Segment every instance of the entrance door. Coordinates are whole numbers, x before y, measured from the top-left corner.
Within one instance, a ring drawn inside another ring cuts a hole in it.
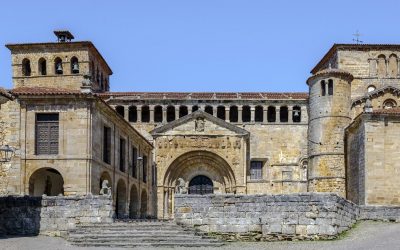
[[[210,178],[207,177],[202,175],[201,175],[194,177],[189,183],[189,194],[197,194],[201,195],[205,194],[209,194],[213,193],[213,184]]]

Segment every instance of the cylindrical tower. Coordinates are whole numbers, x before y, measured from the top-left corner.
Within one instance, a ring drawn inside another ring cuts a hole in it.
[[[329,68],[318,72],[307,80],[309,87],[309,116],[308,139],[308,154],[309,158],[308,181],[308,191],[313,192],[333,192],[345,197],[345,164],[344,131],[351,121],[350,113],[351,105],[351,84],[353,77],[350,73],[337,69],[333,69]]]

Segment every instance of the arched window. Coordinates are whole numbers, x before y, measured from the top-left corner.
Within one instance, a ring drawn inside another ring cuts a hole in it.
[[[147,106],[142,106],[141,111],[141,122],[146,123],[148,123],[150,120],[150,111],[149,106],[145,105]]]
[[[192,112],[194,112],[200,109],[199,108],[197,105],[196,106],[195,104],[192,108]]]
[[[388,109],[395,108],[397,105],[396,101],[392,99],[388,99],[384,101],[383,106],[384,109]]]
[[[325,96],[326,94],[326,85],[325,80],[323,80],[320,82],[321,86],[321,96]]]
[[[389,73],[388,71],[390,77],[397,77],[398,73],[398,60],[397,55],[393,54],[392,53],[389,57],[388,69]]]
[[[116,106],[115,109],[117,113],[123,117],[124,117],[124,113],[125,111],[123,106]]]
[[[378,65],[377,70],[378,72],[378,76],[382,77],[386,76],[386,59],[385,55],[379,55],[378,58]]]
[[[213,115],[213,107],[211,106],[206,106],[205,108],[205,112],[211,115]]]
[[[255,122],[263,122],[264,119],[263,114],[263,107],[261,106],[256,106],[255,109]]]
[[[155,106],[154,111],[154,122],[160,123],[158,122],[163,122],[163,111],[162,106]]]
[[[129,122],[137,122],[137,107],[135,106],[130,106],[129,109],[129,116],[128,118]]]
[[[38,71],[40,75],[47,75],[47,67],[46,60],[44,58],[40,58],[38,62]]]
[[[184,116],[188,115],[188,110],[187,106],[180,106],[179,109],[179,118],[183,117]]]
[[[171,105],[167,107],[167,122],[170,122],[175,120],[175,107]]]
[[[223,120],[224,120],[226,119],[225,114],[225,107],[223,106],[218,106],[217,109],[217,117]]]
[[[250,122],[251,120],[251,111],[250,106],[243,106],[242,109],[242,122]]]
[[[269,106],[267,110],[267,121],[270,122],[276,122],[276,108],[273,106]]]
[[[376,87],[373,85],[369,85],[367,89],[367,92],[371,92],[376,90]]]
[[[301,107],[297,106],[295,106],[293,107],[292,118],[293,122],[301,122]]]
[[[330,79],[328,81],[328,95],[333,95],[333,81],[334,80]]]
[[[22,72],[23,76],[31,76],[31,69],[30,60],[26,58],[24,60],[23,58],[22,65]]]
[[[74,74],[78,74],[79,72],[79,63],[77,58],[76,57],[72,57],[71,60],[71,73]]]
[[[57,57],[54,62],[55,72],[55,74],[63,74],[63,67],[61,58]]]
[[[288,107],[284,106],[280,107],[280,122],[288,122]]]
[[[230,123],[231,122],[238,122],[238,107],[236,106],[231,106],[229,112]]]

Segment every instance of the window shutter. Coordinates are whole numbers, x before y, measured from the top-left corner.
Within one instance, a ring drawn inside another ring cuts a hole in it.
[[[37,114],[36,121],[36,134],[35,139],[36,143],[36,154],[58,154],[59,142],[59,118],[58,114]]]

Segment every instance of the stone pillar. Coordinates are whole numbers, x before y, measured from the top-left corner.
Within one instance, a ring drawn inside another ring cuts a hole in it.
[[[191,114],[192,112],[193,105],[189,105],[187,106],[188,108],[188,114]]]
[[[226,122],[230,122],[230,107],[225,107],[225,120]]]
[[[280,122],[280,106],[275,106],[276,110],[276,122]]]
[[[293,123],[293,107],[292,106],[288,106],[288,123]]]
[[[267,115],[268,117],[268,106],[264,106],[263,109],[263,122],[266,123],[267,123],[268,119]]]
[[[217,117],[217,107],[215,106],[213,106],[213,116]]]
[[[142,115],[142,106],[137,106],[137,122],[140,123],[141,123]]]
[[[124,106],[124,119],[128,121],[129,121],[129,106]]]
[[[154,105],[149,105],[150,117],[150,123],[154,123]]]
[[[250,120],[253,124],[255,121],[255,107],[253,106],[252,105],[250,109],[251,115],[251,120]]]
[[[163,119],[163,123],[166,123],[167,121],[167,107],[166,106],[162,106],[162,113]]]
[[[238,106],[238,123],[242,123],[242,106]]]
[[[307,110],[306,106],[301,106],[301,120],[302,124],[304,122],[308,122],[307,119],[308,119],[307,116]]]
[[[177,107],[173,106],[175,107],[175,120],[179,119],[179,113],[180,107],[179,106]]]

